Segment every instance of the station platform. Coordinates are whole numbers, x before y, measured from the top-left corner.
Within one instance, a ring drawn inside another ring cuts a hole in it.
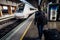
[[[34,15],[36,14],[34,14],[31,16],[26,20],[20,24],[11,31],[5,35],[5,36],[0,39],[1,40],[37,40],[37,38],[39,38],[37,26],[36,28],[36,25],[34,25]],[[47,28],[54,29],[58,29],[60,32],[60,28],[59,25],[60,27],[60,22],[48,22],[47,26],[49,27]],[[44,40],[44,34],[42,37],[42,40]]]
[[[36,24],[35,26],[33,21],[32,24],[24,37],[23,40],[39,40],[38,30]],[[45,26],[48,26],[49,29],[58,29],[56,30],[60,31],[60,22],[47,22],[49,23]],[[43,33],[42,38],[41,40],[44,40],[44,35]],[[45,30],[47,27],[44,27]]]

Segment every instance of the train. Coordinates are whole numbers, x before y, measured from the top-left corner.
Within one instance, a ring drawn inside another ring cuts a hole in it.
[[[24,19],[28,18],[29,15],[36,12],[37,10],[38,12],[38,9],[33,7],[27,3],[23,4],[25,3],[23,3],[19,5],[15,13],[14,14],[15,18],[18,19]]]

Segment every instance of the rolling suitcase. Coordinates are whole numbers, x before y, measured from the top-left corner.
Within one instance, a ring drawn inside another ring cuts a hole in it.
[[[45,40],[60,40],[60,36],[59,32],[55,29],[47,29],[49,30],[44,30],[44,34]]]

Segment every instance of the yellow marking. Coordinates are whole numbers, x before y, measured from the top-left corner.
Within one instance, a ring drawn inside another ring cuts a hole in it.
[[[31,22],[28,26],[20,39],[21,40],[23,40],[23,38],[27,32],[32,22],[31,20]]]

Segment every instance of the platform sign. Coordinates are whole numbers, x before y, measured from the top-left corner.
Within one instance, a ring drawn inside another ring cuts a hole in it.
[[[57,17],[57,13],[58,7],[57,5],[52,5],[52,7],[51,5],[49,9],[50,13],[50,20],[55,21],[56,21]]]

